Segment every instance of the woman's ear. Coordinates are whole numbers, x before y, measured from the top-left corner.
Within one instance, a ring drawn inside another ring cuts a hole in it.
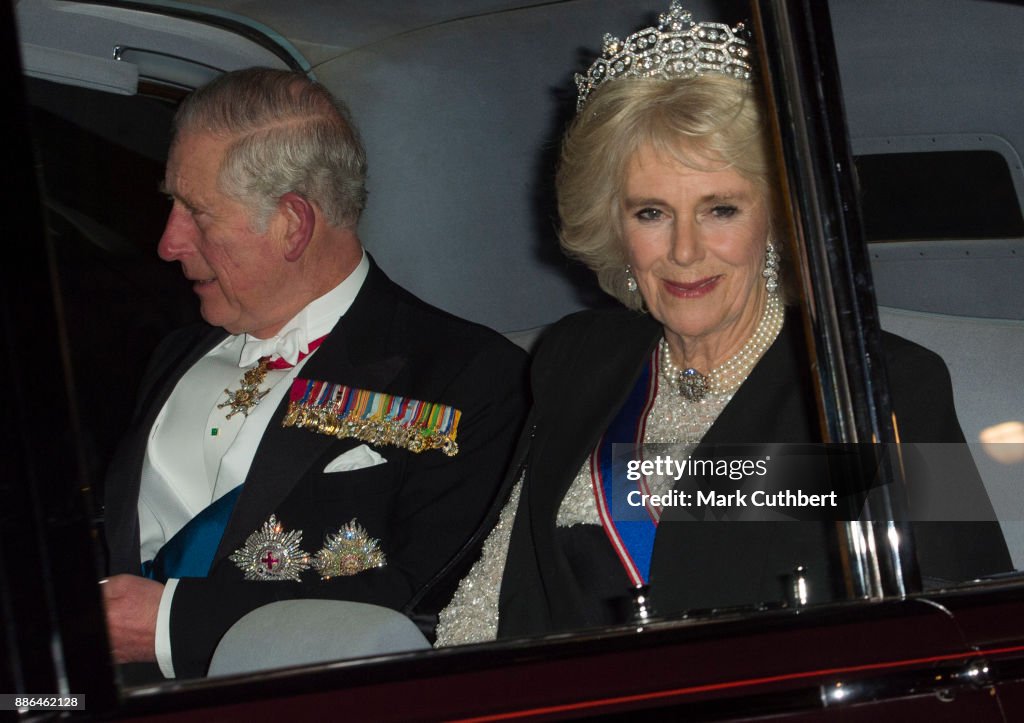
[[[279,206],[287,222],[285,241],[285,259],[290,262],[297,261],[304,253],[312,237],[316,224],[316,215],[313,205],[302,196],[294,192],[288,192],[279,198]]]

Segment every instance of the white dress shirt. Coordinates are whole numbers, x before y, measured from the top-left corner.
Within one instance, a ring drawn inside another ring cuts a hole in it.
[[[248,334],[231,335],[194,364],[178,382],[152,426],[143,463],[138,508],[140,527],[140,551],[142,561],[152,560],[161,547],[203,509],[245,481],[258,445],[277,407],[311,354],[298,362],[299,353],[308,352],[308,344],[328,334],[352,304],[368,273],[369,262],[365,252],[355,270],[340,284],[305,307],[273,337],[261,340]],[[226,418],[230,408],[218,408],[227,398],[226,390],[237,390],[243,374],[262,356],[280,357],[295,365],[289,369],[269,370],[259,390],[269,392],[247,415],[240,412]],[[177,581],[172,579],[166,584],[158,613],[156,636],[157,660],[165,677],[174,677],[169,632],[171,601]]]

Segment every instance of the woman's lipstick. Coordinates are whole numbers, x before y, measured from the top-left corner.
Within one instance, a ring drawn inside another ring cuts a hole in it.
[[[669,294],[678,298],[691,299],[700,298],[712,292],[717,286],[722,277],[723,276],[719,275],[708,277],[691,282],[673,282],[666,280],[661,280],[665,289]]]

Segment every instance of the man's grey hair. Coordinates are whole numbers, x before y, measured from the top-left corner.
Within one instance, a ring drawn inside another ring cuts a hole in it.
[[[253,68],[227,73],[189,95],[178,108],[174,124],[174,137],[199,132],[224,137],[229,143],[219,174],[220,190],[251,208],[255,230],[263,230],[283,194],[293,192],[318,205],[332,227],[355,226],[365,205],[366,154],[346,107],[322,86],[301,73],[263,68]]]

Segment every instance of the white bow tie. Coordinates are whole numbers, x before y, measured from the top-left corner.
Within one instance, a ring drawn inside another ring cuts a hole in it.
[[[308,353],[309,349],[305,331],[300,328],[294,328],[281,336],[277,336],[267,339],[258,339],[247,334],[239,361],[239,368],[248,367],[263,357],[280,357],[293,366],[298,360],[299,355]]]

